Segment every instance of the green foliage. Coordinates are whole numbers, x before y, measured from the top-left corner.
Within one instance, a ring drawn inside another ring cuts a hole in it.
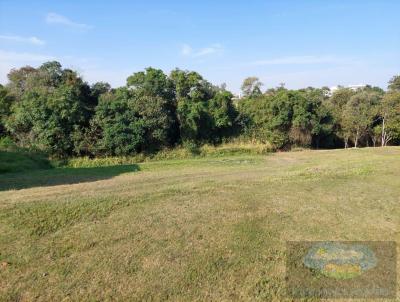
[[[11,107],[13,101],[13,97],[9,94],[9,92],[7,88],[0,84],[0,137],[6,134],[6,130],[5,125],[7,117],[10,115]]]
[[[174,70],[171,74],[171,78],[175,86],[177,101],[177,115],[179,120],[181,140],[187,145],[198,144],[215,141],[219,141],[233,129],[236,114],[232,101],[232,96],[230,93],[213,86],[202,78],[198,73],[178,70]]]
[[[211,134],[213,141],[219,142],[222,138],[232,136],[237,130],[237,126],[235,122],[237,118],[238,114],[236,109],[233,104],[232,99],[233,95],[227,91],[219,91],[209,102],[208,107],[208,111],[211,117],[212,121],[212,132]]]
[[[367,133],[368,133],[368,130],[372,125],[374,118],[377,114],[377,107],[380,101],[381,95],[376,92],[361,91],[352,96],[349,101],[345,106],[343,113],[343,118],[342,120],[344,132],[348,134],[352,137],[355,147],[357,147],[359,139]]]
[[[129,100],[129,92],[126,88],[121,88],[112,93],[107,94],[100,98],[100,102],[96,109],[93,127],[98,127],[100,130],[100,135],[98,139],[98,143],[94,152],[99,152],[108,155],[124,155],[139,152],[141,147],[144,142],[144,132],[145,134],[144,123],[138,113],[133,107]]]
[[[350,100],[350,98],[356,93],[350,89],[341,88],[336,91],[333,94],[328,100],[327,104],[333,117],[333,126],[334,132],[340,141],[341,140],[344,141],[346,147],[347,145],[351,134],[344,126],[344,117],[343,113],[346,105]]]
[[[211,121],[207,112],[207,108],[206,103],[202,99],[190,98],[183,98],[178,101],[177,113],[179,118],[180,126],[180,131],[181,137],[183,141],[199,142],[203,142],[209,133]]]
[[[192,90],[192,89],[196,88],[198,89],[203,86],[203,88],[210,88],[210,86],[201,76],[201,75],[196,72],[192,71],[184,71],[176,69],[171,72],[170,77],[174,85],[175,93],[177,100],[183,98],[188,97]]]
[[[6,136],[4,137],[0,137],[0,149],[4,150],[11,149],[16,149],[17,147],[15,143],[10,137]]]
[[[98,99],[101,95],[111,91],[111,85],[105,82],[97,82],[90,86],[91,94],[91,96],[95,99],[93,100],[98,100]]]
[[[272,143],[275,147],[280,148],[286,145],[311,146],[315,139],[319,145],[320,137],[329,135],[332,127],[330,113],[323,103],[323,96],[322,91],[318,90],[304,91],[293,91],[279,88],[276,92],[259,97],[257,99],[249,98],[240,102],[239,107],[242,122],[243,122],[253,138],[260,141]]]
[[[262,87],[263,83],[261,83],[257,77],[247,77],[243,82],[241,89],[244,97],[248,97],[253,98],[260,96],[262,94],[261,89],[261,85]]]
[[[13,107],[13,119],[10,119],[7,125],[9,131],[24,145],[28,147],[36,147],[47,152],[60,156],[71,153],[73,146],[71,136],[75,126],[84,123],[85,119],[84,115],[85,111],[84,107],[80,101],[79,91],[69,86],[61,86],[49,94],[26,93],[18,104]]]
[[[173,81],[164,74],[162,70],[152,68],[148,68],[143,72],[138,72],[127,78],[127,85],[132,93],[131,100],[133,106],[143,120],[144,128],[145,129],[144,138],[145,143],[142,148],[144,150],[153,151],[158,150],[164,147],[173,145],[179,140],[178,127],[178,123],[176,113],[176,102],[174,94],[174,86]]]
[[[16,101],[11,105],[11,112],[6,124],[6,128],[20,145],[29,148],[37,148],[56,156],[61,157],[71,154],[74,148],[74,144],[72,138],[73,133],[77,127],[86,125],[90,115],[88,104],[88,86],[72,70],[63,70],[58,62],[50,62],[42,65],[36,70],[29,69],[29,73],[22,78],[13,79],[21,71],[14,71],[15,74],[10,74],[10,88],[16,97]]]
[[[131,88],[141,95],[145,95],[158,96],[168,99],[173,99],[173,84],[169,78],[164,74],[162,70],[149,67],[143,72],[137,72],[127,78],[127,87]]]
[[[375,133],[379,131],[381,134],[381,144],[386,145],[392,141],[400,141],[400,92],[391,91],[384,96],[380,105],[378,109],[379,110],[379,114],[382,120],[382,124],[377,126],[375,130]]]
[[[399,92],[400,92],[400,75],[397,75],[393,77],[392,78],[389,82],[388,88],[390,91]]]
[[[128,77],[126,86],[114,89],[106,82],[97,82],[90,86],[73,70],[63,69],[59,61],[47,62],[36,68],[28,66],[11,70],[8,76],[10,82],[5,86],[0,85],[0,136],[10,136],[18,147],[44,151],[52,157],[63,158],[74,156],[133,156],[143,152],[147,157],[163,150],[183,146],[190,154],[198,154],[202,144],[219,144],[237,137],[245,138],[247,142],[267,144],[273,149],[336,147],[358,145],[396,144],[400,142],[400,113],[398,107],[399,75],[390,80],[387,93],[378,87],[367,86],[357,89],[340,88],[331,95],[328,87],[317,89],[310,87],[298,90],[287,90],[284,84],[261,93],[262,84],[257,77],[246,78],[242,84],[243,98],[237,99],[226,89],[226,85],[214,86],[196,72],[175,69],[167,76],[162,70],[149,67]]]

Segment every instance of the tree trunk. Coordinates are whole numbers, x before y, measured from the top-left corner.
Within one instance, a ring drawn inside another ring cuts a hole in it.
[[[382,123],[382,128],[381,141],[381,145],[382,147],[386,145],[386,140],[385,125],[385,119],[383,116]]]
[[[357,148],[358,142],[359,131],[357,130],[355,139],[355,143],[354,147]]]

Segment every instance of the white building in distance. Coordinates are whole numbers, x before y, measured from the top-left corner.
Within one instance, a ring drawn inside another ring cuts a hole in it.
[[[366,87],[366,85],[364,84],[360,84],[356,85],[340,86],[336,86],[330,87],[329,96],[330,96],[337,90],[341,88],[345,88],[350,89],[354,91],[358,91],[356,90]]]

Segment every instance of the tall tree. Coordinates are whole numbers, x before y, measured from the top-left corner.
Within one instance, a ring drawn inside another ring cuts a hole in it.
[[[392,78],[389,82],[389,83],[388,87],[389,91],[395,91],[399,92],[400,90],[400,75],[395,75],[397,76],[393,76]]]
[[[150,67],[143,72],[137,72],[127,78],[127,87],[131,90],[130,99],[132,106],[141,117],[143,119],[145,131],[145,139],[146,145],[145,149],[152,150],[158,150],[166,146],[173,146],[179,139],[178,122],[176,114],[176,102],[174,92],[174,86],[173,81],[166,76],[162,70],[156,69]]]
[[[380,115],[382,120],[382,124],[376,129],[381,132],[381,145],[385,146],[392,140],[400,138],[400,92],[392,91],[384,96],[382,101],[380,105]]]
[[[208,102],[208,111],[211,117],[213,124],[211,139],[215,142],[219,142],[224,137],[235,134],[237,125],[235,124],[238,114],[236,109],[233,105],[232,99],[233,95],[227,91],[220,91]]]
[[[347,103],[349,103],[352,96],[353,96],[357,93],[350,89],[344,88],[340,88],[336,90],[326,103],[333,117],[333,130],[335,134],[338,138],[344,142],[344,147],[347,148],[349,143],[350,138],[352,134],[350,128],[345,126],[345,114],[344,114]]]
[[[120,88],[113,92],[103,94],[100,98],[100,102],[96,109],[96,114],[94,118],[94,128],[101,128],[100,135],[96,148],[98,153],[109,155],[127,155],[136,153],[142,151],[141,146],[143,146],[144,140],[144,132],[145,132],[143,120],[135,109],[134,109],[130,100],[129,91],[125,88]]]
[[[352,139],[353,137],[354,147],[358,147],[359,141],[361,137],[369,132],[369,129],[372,125],[377,114],[377,107],[379,103],[381,97],[379,93],[373,92],[362,91],[352,96],[350,100],[346,105],[343,112],[343,126],[346,132],[351,133]]]
[[[25,92],[30,90],[37,85],[34,75],[38,73],[38,70],[30,66],[26,66],[18,69],[13,69],[9,72],[8,77],[9,83],[6,85],[9,90],[11,95],[15,96],[17,101],[20,99]]]
[[[256,97],[261,95],[262,94],[261,90],[261,86],[264,84],[258,80],[260,79],[256,77],[249,77],[245,79],[242,84],[241,89],[244,97]]]
[[[57,156],[65,156],[71,154],[74,149],[73,135],[78,129],[87,125],[90,117],[88,105],[89,91],[88,85],[74,72],[67,69],[63,70],[58,62],[48,62],[35,69],[25,67],[20,70],[13,70],[9,76],[9,87],[16,100],[11,108],[11,114],[6,123],[6,128],[20,145],[27,147],[36,147]]]
[[[184,144],[198,144],[207,140],[211,137],[212,120],[208,112],[208,101],[214,97],[216,90],[212,85],[201,77],[198,73],[189,71],[184,71],[177,69],[172,71],[170,77],[175,86],[177,105],[177,115],[179,122],[180,132],[180,136]]]
[[[111,91],[111,86],[109,83],[103,82],[96,82],[90,86],[90,95],[92,99],[92,103],[95,107],[98,104],[99,98],[101,95],[107,93]]]
[[[9,94],[9,92],[7,88],[0,84],[0,137],[4,135],[6,132],[5,123],[11,112],[11,106],[13,101],[13,97]]]

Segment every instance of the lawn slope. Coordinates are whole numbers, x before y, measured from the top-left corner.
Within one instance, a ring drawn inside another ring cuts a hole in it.
[[[352,150],[310,151],[279,153],[267,155],[250,155],[147,162],[122,168],[108,167],[99,170],[69,169],[56,169],[32,172],[27,179],[26,173],[14,174],[12,183],[20,185],[0,187],[0,300],[9,301],[23,300],[58,301],[106,300],[255,301],[285,301],[285,247],[288,240],[392,240],[400,243],[400,147]],[[0,184],[6,178],[0,175]],[[44,183],[39,178],[50,179]]]

